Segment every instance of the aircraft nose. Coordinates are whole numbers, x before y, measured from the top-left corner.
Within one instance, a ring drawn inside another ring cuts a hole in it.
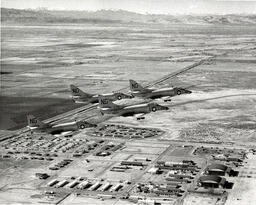
[[[161,106],[161,110],[169,110],[169,107],[163,106]]]
[[[187,94],[191,94],[192,92],[192,91],[185,89],[183,89],[183,93]]]
[[[88,123],[89,125],[89,127],[97,127],[97,125],[92,123]]]

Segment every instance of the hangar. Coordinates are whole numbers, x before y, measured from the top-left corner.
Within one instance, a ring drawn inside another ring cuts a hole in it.
[[[225,165],[221,164],[212,164],[208,166],[205,171],[206,171],[207,174],[212,175],[216,175],[225,176],[225,174],[230,174],[231,170],[231,168]]]
[[[226,179],[222,177],[215,175],[209,175],[205,176],[201,176],[198,181],[199,185],[206,188],[217,188],[221,187],[223,188],[226,182]]]

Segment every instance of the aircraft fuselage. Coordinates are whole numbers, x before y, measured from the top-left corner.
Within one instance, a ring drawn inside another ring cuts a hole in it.
[[[66,123],[55,125],[49,125],[49,124],[44,127],[30,127],[30,129],[36,132],[46,133],[54,135],[56,134],[60,134],[64,132],[72,132],[77,131],[77,130],[86,128],[90,127],[94,127],[97,126],[86,122],[81,121],[79,122],[74,122]]]
[[[92,96],[88,98],[87,96],[74,96],[72,97],[75,102],[78,103],[97,103],[99,102],[98,97],[100,95],[92,95]],[[109,94],[105,94],[101,95],[107,98],[112,101],[120,100],[123,99],[127,98],[131,98],[132,96],[124,94],[125,93],[110,93]]]
[[[117,106],[116,108],[102,108],[101,111],[104,114],[113,114],[123,116],[132,116],[138,114],[140,114],[145,113],[143,114],[149,113],[153,111],[154,112],[158,110],[168,110],[168,107],[163,106],[153,103],[149,103],[147,104],[142,104],[130,106],[125,107],[121,106]]]
[[[153,99],[165,97],[167,96],[172,97],[178,95],[184,94],[188,94],[192,92],[191,91],[181,88],[165,88],[163,89],[156,89],[154,90],[150,89],[143,91],[145,92],[135,91],[131,92],[132,95],[136,97],[150,98]]]

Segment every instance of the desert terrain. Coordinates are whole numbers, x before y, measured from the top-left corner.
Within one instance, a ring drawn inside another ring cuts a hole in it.
[[[88,199],[87,204],[135,204],[147,198],[166,204],[253,204],[254,200],[248,200],[247,194],[255,192],[255,156],[251,151],[256,148],[256,25],[253,17],[226,17],[225,21],[219,17],[205,18],[174,17],[137,15],[131,13],[104,11],[91,14],[79,14],[81,18],[74,18],[72,12],[65,14],[44,11],[44,16],[30,11],[2,10],[1,41],[1,84],[0,121],[1,137],[26,126],[26,115],[31,113],[43,120],[89,105],[76,104],[71,100],[70,83],[79,86],[84,92],[101,94],[121,90],[128,93],[128,80],[133,79],[145,85],[162,77],[204,59],[212,58],[187,72],[165,81],[155,87],[179,86],[189,88],[193,93],[174,97],[170,103],[159,99],[154,101],[170,108],[170,110],[147,114],[141,122],[132,117],[115,117],[102,118],[96,108],[88,112],[76,113],[60,120],[64,122],[79,119],[87,119],[91,115],[95,115],[91,121],[96,122],[101,126],[107,124],[121,125],[149,129],[159,129],[164,133],[148,138],[131,138],[99,137],[94,134],[93,128],[81,132],[68,139],[59,139],[59,143],[75,143],[74,148],[64,152],[56,148],[58,156],[49,160],[31,159],[31,152],[36,150],[41,154],[53,152],[46,149],[38,150],[35,144],[55,142],[58,138],[36,135],[32,137],[28,132],[0,142],[1,149],[0,204],[36,204],[40,203],[57,204],[80,204]],[[192,153],[200,146],[211,147],[219,147],[230,149],[243,149],[248,155],[241,166],[235,168],[241,174],[236,178],[227,178],[235,184],[232,189],[220,194],[195,189],[196,181],[209,163],[213,161],[209,156],[198,156]],[[190,185],[181,184],[185,192],[181,197],[144,194],[141,199],[136,188],[139,183],[159,182],[165,184],[165,177],[152,175],[148,171],[160,161],[180,162],[187,159],[195,161],[200,169]],[[103,193],[95,191],[66,188],[46,185],[53,179],[70,181],[80,177],[87,178],[91,184],[99,182],[103,184],[109,182],[113,187],[120,182],[120,191]],[[143,168],[133,168],[123,172],[113,172],[114,167],[119,167],[122,160],[136,160],[137,158],[150,159]],[[96,154],[108,143],[121,146],[109,156],[103,157]],[[77,159],[72,153],[89,143],[99,144],[94,148]],[[67,158],[73,160],[68,166],[57,170],[49,170],[53,165]],[[49,173],[50,178],[45,181],[34,177],[37,172]],[[55,191],[54,197],[46,194],[48,190]],[[140,99],[132,99],[131,103],[144,102]],[[122,99],[119,104],[131,102]],[[26,19],[18,21],[19,17]],[[99,140],[105,140],[101,145]],[[187,149],[184,145],[192,146]]]

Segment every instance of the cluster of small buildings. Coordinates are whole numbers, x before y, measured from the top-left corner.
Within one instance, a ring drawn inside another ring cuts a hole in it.
[[[169,186],[173,186],[180,185],[184,183],[186,184],[191,183],[194,179],[195,175],[197,175],[200,170],[200,169],[194,161],[190,160],[184,160],[180,162],[177,162],[158,161],[155,166],[148,170],[148,173],[155,174],[165,174],[164,178],[166,182]]]
[[[201,167],[198,167],[194,161],[190,160],[183,160],[183,161],[178,163],[176,162],[172,162],[158,161],[156,165],[154,166],[162,170],[174,170],[179,171],[183,173],[188,173],[194,175],[195,175],[199,172],[200,168]]]
[[[58,156],[58,155],[54,153],[52,154],[46,153],[42,154],[41,152],[30,151],[32,152],[25,151],[21,152],[22,151],[8,151],[7,153],[2,155],[3,158],[14,158],[24,160],[44,160],[51,161],[55,159],[53,158]]]
[[[124,146],[124,143],[123,143],[116,145],[110,142],[110,143],[107,144],[101,147],[101,149],[94,155],[99,156],[107,156],[111,155],[111,154]]]
[[[104,143],[104,140],[91,140],[93,141],[89,141],[85,144],[81,146],[77,149],[74,151],[73,156],[74,157],[81,157],[83,154],[88,153],[92,150],[93,150],[101,144]]]
[[[143,169],[146,165],[147,167],[147,164],[141,161],[122,161],[120,164],[120,165],[112,167],[110,170],[110,171],[119,172],[125,172],[125,171],[133,168],[134,167],[140,167],[138,168]]]
[[[85,179],[81,177],[78,177],[78,178],[71,180],[66,179],[60,180],[54,179],[48,182],[47,185],[48,187],[57,188],[64,188],[80,190],[89,191],[111,192],[117,192],[121,190],[127,184],[123,183],[115,183],[107,181],[101,180],[97,180],[99,181]]]
[[[14,157],[22,159],[42,160],[46,160],[50,161],[54,159],[53,158],[58,156],[57,153],[68,153],[68,154],[73,152],[73,157],[79,157],[86,153],[88,153],[104,142],[104,140],[91,140],[83,139],[65,138],[53,137],[47,138],[35,136],[36,137],[27,136],[23,138],[20,135],[20,137],[9,139],[1,145],[5,148],[6,152],[2,157],[7,158]]]
[[[109,137],[128,138],[142,138],[155,137],[160,135],[164,132],[158,129],[150,128],[130,127],[122,125],[108,124],[106,124],[100,128],[93,130],[94,131],[90,134],[93,136],[100,137]]]
[[[56,146],[52,147],[52,151],[55,152],[60,152],[64,153],[72,149],[73,149],[81,144],[80,141],[71,140],[73,141],[69,140],[71,139],[67,139],[65,140],[64,140],[60,142]],[[51,145],[52,144],[48,143],[46,144],[45,144],[43,148],[47,148],[51,146]]]
[[[234,164],[238,164],[242,162],[246,158],[246,154],[245,150],[241,149],[233,149],[225,148],[211,147],[207,147],[201,146],[196,149],[193,154],[198,155],[209,155],[215,160],[223,161],[228,162],[233,162]]]
[[[153,175],[157,175],[166,174],[164,175],[164,179],[165,181],[161,184],[152,182],[148,183],[140,183],[136,186],[136,190],[134,190],[138,193],[149,194],[157,196],[171,196],[169,195],[178,196],[182,196],[185,192],[182,187],[185,185],[183,184],[191,183],[195,176],[199,171],[200,169],[194,161],[190,160],[184,160],[180,162],[157,161],[155,165],[148,170],[146,171],[149,173]]]
[[[62,138],[56,137],[45,137],[39,136],[41,137],[35,136],[25,136],[21,135],[21,136],[7,140],[7,141],[1,144],[4,149],[10,152],[18,154],[26,154],[30,155],[30,153],[36,153],[41,156],[44,155],[52,153],[62,153],[69,152],[84,144],[90,144],[90,140],[88,143],[88,140],[84,139]]]
[[[184,192],[180,185],[176,184],[162,184],[150,183],[146,184],[142,183],[138,183],[136,187],[136,192],[139,193],[149,194],[154,194],[158,196],[161,195],[171,195],[182,196],[182,195]]]
[[[71,159],[65,159],[60,162],[56,164],[54,164],[54,165],[49,167],[50,170],[59,170],[59,169],[64,167],[71,163],[73,160]]]

